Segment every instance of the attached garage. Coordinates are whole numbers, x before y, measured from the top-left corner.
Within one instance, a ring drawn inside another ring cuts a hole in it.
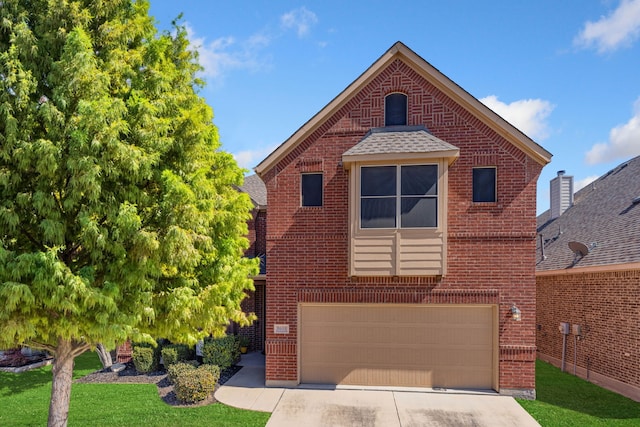
[[[378,386],[434,387],[484,389],[498,389],[498,349],[497,307],[492,305],[424,305],[402,304],[319,304],[305,303],[299,305],[300,383]]]

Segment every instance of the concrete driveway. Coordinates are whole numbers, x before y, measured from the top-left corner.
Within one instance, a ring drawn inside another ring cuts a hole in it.
[[[498,427],[502,426],[535,427],[540,425],[512,398],[491,393],[477,393],[429,391],[338,389],[292,388],[266,388],[265,383],[264,355],[254,354],[244,355],[240,364],[245,367],[216,391],[215,396],[217,400],[230,406],[272,413],[266,427],[300,426],[304,427],[375,426],[385,427],[450,426]]]
[[[489,426],[493,427],[506,426],[540,426],[512,397],[493,395],[455,394],[414,392],[348,390],[285,389],[266,427],[303,426],[307,427],[320,426],[376,426],[393,427],[442,426]]]

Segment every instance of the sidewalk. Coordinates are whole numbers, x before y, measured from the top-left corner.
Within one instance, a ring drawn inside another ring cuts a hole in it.
[[[266,412],[273,412],[281,397],[285,389],[283,388],[269,388],[265,387],[265,356],[259,352],[253,352],[242,355],[239,365],[244,367],[236,374],[216,391],[214,396],[217,400],[226,405],[238,408]]]

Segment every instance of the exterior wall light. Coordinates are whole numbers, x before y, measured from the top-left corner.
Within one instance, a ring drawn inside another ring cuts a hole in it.
[[[512,317],[514,321],[521,321],[521,310],[516,307],[515,304],[512,304],[511,309],[510,309]]]

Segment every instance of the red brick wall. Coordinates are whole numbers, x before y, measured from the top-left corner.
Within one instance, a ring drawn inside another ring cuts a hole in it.
[[[447,300],[453,303],[470,303],[474,301],[473,291],[495,292],[494,302],[500,305],[500,388],[531,389],[535,388],[535,247],[536,183],[541,167],[444,95],[401,62],[395,61],[297,148],[263,176],[268,191],[267,252],[269,263],[267,279],[267,380],[297,380],[296,342],[297,304],[311,289],[322,300],[324,290],[333,292],[346,301],[364,301],[361,291],[369,292],[367,298],[380,302],[415,301],[417,297],[406,299],[406,295],[420,294],[422,302],[429,303],[438,292],[449,292],[457,298]],[[352,278],[348,276],[348,176],[341,164],[341,154],[360,141],[369,129],[383,125],[384,94],[401,90],[409,95],[409,125],[424,125],[436,136],[460,148],[460,157],[449,169],[448,230],[448,272],[444,278]],[[472,166],[498,166],[498,203],[480,205],[472,204]],[[324,175],[324,206],[317,208],[300,208],[300,174],[304,171],[322,171]],[[522,322],[513,322],[508,311],[513,302],[522,310]],[[273,325],[282,323],[291,326],[289,335],[274,335]]]
[[[577,366],[592,373],[597,373],[640,389],[640,341],[638,337],[640,321],[640,270],[627,271],[571,274],[537,277],[537,298],[538,302],[537,319],[538,326],[537,339],[538,350],[541,354],[560,360],[562,356],[562,336],[558,330],[559,322],[582,325],[583,334],[576,346],[573,334],[567,337],[566,358],[567,365],[572,365],[577,351]]]

